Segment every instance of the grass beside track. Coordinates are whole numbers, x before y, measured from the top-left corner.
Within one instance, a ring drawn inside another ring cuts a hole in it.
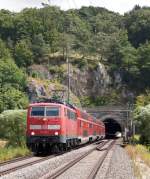
[[[12,147],[7,147],[9,148],[5,147],[4,148],[0,148],[0,162],[1,162],[13,159],[14,158],[25,156],[30,154],[31,152],[25,147],[14,147],[16,148]]]
[[[134,160],[137,160],[135,159],[140,158],[146,165],[150,167],[150,152],[147,147],[137,144],[139,145],[131,146],[133,145],[128,145],[126,148],[127,151],[130,157]]]
[[[141,177],[142,179],[142,175],[141,170],[139,164],[138,160],[139,161],[142,161],[143,163],[149,167],[150,167],[150,153],[149,149],[145,146],[138,144],[136,145],[128,145],[126,148],[127,153],[128,153],[131,158],[133,162],[134,174],[135,172],[136,177],[140,179]]]

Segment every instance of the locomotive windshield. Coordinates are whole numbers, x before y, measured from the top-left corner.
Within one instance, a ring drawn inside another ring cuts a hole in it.
[[[59,116],[59,108],[55,107],[47,107],[46,110],[46,116]]]
[[[44,116],[45,107],[32,107],[31,116]]]
[[[42,117],[46,116],[50,117],[55,116],[53,117],[59,116],[59,108],[57,107],[40,107],[36,106],[38,107],[32,107],[31,112],[31,116],[44,116]]]

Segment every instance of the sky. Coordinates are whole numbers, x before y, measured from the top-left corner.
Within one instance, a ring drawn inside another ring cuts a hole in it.
[[[121,14],[122,14],[131,10],[136,4],[142,6],[149,6],[150,8],[150,0],[4,0],[0,0],[0,9],[7,9],[11,11],[18,12],[23,9],[27,7],[35,7],[39,8],[43,6],[41,4],[42,2],[46,3],[49,1],[50,4],[52,5],[56,5],[61,7],[61,9],[66,10],[72,8],[79,8],[82,6],[87,6],[91,5],[95,6],[104,7],[112,11],[118,12]]]

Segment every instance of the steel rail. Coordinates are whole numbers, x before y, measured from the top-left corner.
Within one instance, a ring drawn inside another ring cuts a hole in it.
[[[54,156],[48,156],[50,157],[46,157],[35,160],[24,164],[19,164],[21,165],[15,166],[15,165],[8,169],[3,169],[5,170],[0,171],[0,176],[2,176],[13,172],[19,169],[23,169],[24,168],[32,165],[38,163],[42,162],[49,159],[54,158]],[[25,160],[21,160],[18,162],[23,161]],[[7,165],[4,165],[0,167],[6,166]],[[14,164],[15,164],[15,162],[11,163]]]
[[[47,176],[47,174],[41,177],[40,179],[45,178],[50,179],[54,179],[56,178],[67,171],[69,169],[81,160],[87,156],[95,150],[97,149],[97,146],[95,147],[92,149],[91,149],[87,152],[80,156],[68,163],[64,166],[61,168],[57,170],[56,171],[56,172]],[[105,141],[100,144],[99,145],[98,147],[101,148],[106,145],[109,141]]]
[[[101,158],[100,156],[100,158],[96,164],[93,168],[91,173],[90,174],[87,178],[88,179],[95,179],[96,176],[98,172],[104,161],[107,156],[108,153],[112,148],[116,142],[115,140],[113,141],[112,141],[110,145],[108,147],[104,154],[103,154]],[[97,147],[98,150],[102,150],[101,149]]]
[[[32,155],[26,155],[28,156],[18,157],[13,159],[7,160],[3,162],[0,162],[0,167],[4,167],[2,166],[13,163],[27,159],[31,158],[32,157],[34,156]]]
[[[26,162],[28,163],[17,165],[19,166],[13,166],[8,169],[4,169],[3,171],[3,168],[0,172],[0,176],[2,176],[8,174],[9,174],[20,169],[23,169],[24,168],[32,165],[35,164],[51,159],[55,157],[69,152],[73,150],[77,150],[78,149],[86,146],[89,145],[89,143],[85,144],[83,144],[76,147],[70,150],[64,151],[57,154],[53,155],[47,157],[47,156],[43,158],[38,159],[31,162]],[[29,156],[25,157],[21,157],[8,161],[1,163],[0,162],[0,167],[4,167],[8,165],[6,164],[13,164],[15,165],[15,163],[27,160],[33,157],[32,155],[31,157]],[[98,144],[103,142],[101,141],[97,141],[93,143],[90,143],[92,144]]]

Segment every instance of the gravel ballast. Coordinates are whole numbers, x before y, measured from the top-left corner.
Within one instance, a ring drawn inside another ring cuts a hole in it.
[[[109,152],[109,153],[97,175],[96,179],[135,179],[134,174],[132,166],[132,162],[124,149],[118,144],[116,144],[111,152]]]
[[[51,173],[52,172],[57,168],[64,164],[69,162],[74,159],[82,155],[91,149],[95,147],[95,145],[89,145],[89,146],[78,149],[53,158],[43,162],[38,163],[28,167],[21,169],[9,174],[2,176],[1,179],[36,179],[41,177],[47,173]]]
[[[64,154],[40,163],[39,164],[35,164],[31,166],[14,172],[4,176],[0,178],[4,179],[38,179],[38,178],[42,179],[47,178],[48,175],[50,175],[69,162],[82,155],[94,147],[96,146],[94,145],[89,145],[91,146],[84,147]],[[97,174],[96,179],[134,179],[134,177],[131,160],[129,158],[124,149],[118,144],[116,144],[111,150],[108,154],[105,160]],[[65,178],[66,179],[86,179],[95,165],[98,160],[102,155],[105,150],[103,151],[97,151],[95,150],[89,155],[73,166],[66,172],[57,178],[61,179]]]
[[[90,174],[93,168],[104,153],[105,151],[105,148],[111,143],[107,144],[103,147],[104,150],[100,151],[99,150],[95,150],[90,154],[80,161],[73,166],[64,173],[57,178],[60,179],[86,179]]]

